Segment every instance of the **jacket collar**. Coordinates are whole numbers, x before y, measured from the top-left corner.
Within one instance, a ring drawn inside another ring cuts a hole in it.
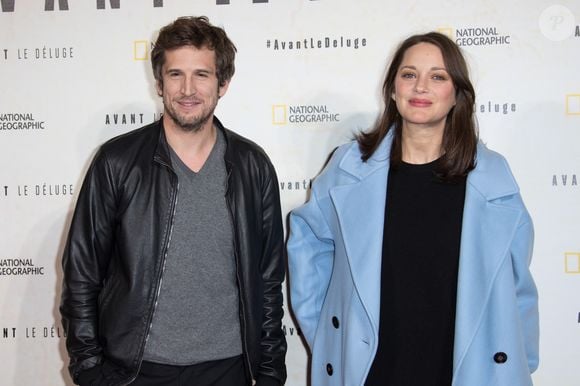
[[[502,157],[494,156],[493,152],[480,142],[477,147],[476,164],[476,168],[469,173],[467,181],[470,186],[478,192],[488,201],[492,201],[502,197],[513,195],[519,193],[519,188],[511,173],[497,173],[498,170],[506,169],[505,161]]]
[[[476,161],[476,168],[469,173],[467,182],[483,196],[488,202],[505,196],[509,196],[519,192],[519,188],[513,176],[509,173],[496,174],[496,170],[505,168],[505,165],[498,165],[504,162],[503,158],[491,156],[493,152],[488,149],[483,143],[479,142],[477,146]],[[359,181],[364,179],[373,173],[378,169],[388,167],[393,138],[393,130],[390,130],[385,137],[377,149],[367,162],[361,162],[361,155],[357,148],[351,147],[340,162],[339,167]]]
[[[352,143],[339,163],[338,168],[352,177],[352,182],[332,187],[329,193],[336,211],[341,230],[344,246],[355,288],[368,315],[374,330],[378,330],[380,302],[380,270],[382,251],[382,241],[384,218],[385,199],[392,135],[390,131],[367,162],[362,162],[357,143]],[[373,344],[377,336],[369,336],[369,344]]]
[[[172,168],[172,162],[171,162],[169,146],[166,138],[163,123],[163,115],[158,121],[154,123],[154,127],[158,134],[158,140],[157,145],[155,149],[154,156],[154,161],[159,162],[163,164]]]
[[[393,130],[389,130],[387,134],[371,157],[365,162],[361,162],[361,154],[356,145],[349,148],[349,150],[342,159],[339,164],[339,168],[360,181],[364,179],[378,170],[387,167],[388,168],[393,137]]]
[[[163,164],[171,168],[172,170],[172,165],[169,146],[166,137],[163,122],[163,116],[158,121],[153,123],[155,129],[158,133],[158,140],[154,155],[154,160]],[[228,145],[230,141],[230,131],[225,128],[218,118],[214,116],[213,119],[213,123],[218,130],[223,132],[226,143],[226,162],[228,158],[228,153],[227,149],[231,148]]]

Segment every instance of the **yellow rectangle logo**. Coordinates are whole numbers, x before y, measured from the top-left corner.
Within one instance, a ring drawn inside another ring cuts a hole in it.
[[[449,38],[453,40],[454,36],[453,31],[453,29],[448,27],[440,27],[442,28],[438,28],[437,31],[438,32],[445,35]]]
[[[148,41],[144,40],[139,40],[141,41],[134,41],[134,60],[139,61],[148,60],[149,58],[149,52],[148,45],[149,47]]]
[[[285,125],[287,122],[287,106],[285,105],[273,105],[272,108],[272,124],[277,125]]]
[[[569,274],[580,274],[580,252],[566,252],[565,255],[565,272]]]
[[[566,114],[569,115],[580,115],[580,94],[570,94],[566,95]]]

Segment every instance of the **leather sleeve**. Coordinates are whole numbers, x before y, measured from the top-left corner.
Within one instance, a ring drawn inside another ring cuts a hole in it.
[[[113,243],[113,234],[115,219],[115,196],[109,164],[102,149],[96,155],[86,175],[76,204],[62,261],[63,275],[63,283],[60,310],[63,326],[67,334],[66,345],[70,360],[69,370],[76,383],[79,373],[98,365],[103,361],[102,350],[98,334],[98,302],[105,280]]]
[[[263,314],[261,344],[262,358],[259,369],[258,380],[263,376],[273,377],[279,380],[282,385],[286,378],[285,357],[287,346],[285,337],[282,329],[283,303],[282,283],[285,275],[284,250],[284,240],[279,191],[277,177],[273,165],[268,161],[266,167],[266,171],[261,190],[262,194],[262,253],[260,266],[263,284]]]

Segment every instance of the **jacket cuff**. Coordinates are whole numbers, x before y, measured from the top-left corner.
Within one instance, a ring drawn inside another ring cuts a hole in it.
[[[256,382],[255,386],[282,386],[282,383],[277,379],[276,378],[264,375],[260,375],[256,381]]]
[[[98,365],[85,370],[84,370],[79,373],[77,378],[78,384],[78,385],[83,386],[88,386],[92,384],[96,380],[100,377],[101,373],[101,367],[102,366]]]

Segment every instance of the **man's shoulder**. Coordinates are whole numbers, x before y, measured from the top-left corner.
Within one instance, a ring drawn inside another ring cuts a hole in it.
[[[251,152],[265,153],[262,147],[252,140],[224,127],[225,138],[226,136],[227,143],[233,147],[238,151]]]
[[[226,158],[233,159],[242,159],[246,160],[251,159],[266,163],[271,164],[269,157],[263,148],[258,144],[252,140],[229,129],[220,124],[220,128],[222,129],[225,136],[227,145]]]
[[[101,145],[101,150],[110,153],[118,153],[122,154],[134,148],[140,148],[149,143],[155,144],[158,142],[160,130],[159,120],[150,124],[128,132],[117,136],[110,139]]]
[[[152,160],[159,142],[159,122],[153,122],[153,123],[117,136],[110,139],[100,146],[93,160],[95,165],[105,164],[115,169],[123,169],[131,165],[138,163],[142,165],[147,164],[146,160]]]

